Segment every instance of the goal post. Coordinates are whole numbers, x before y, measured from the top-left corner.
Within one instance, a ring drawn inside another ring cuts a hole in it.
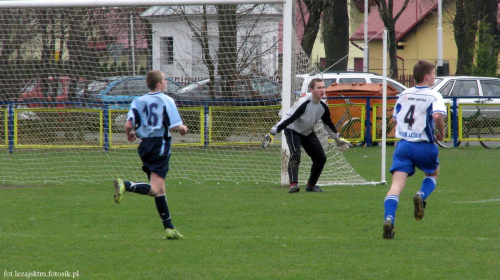
[[[191,132],[183,137],[173,132],[173,150],[167,182],[174,182],[186,180],[198,183],[209,181],[255,182],[282,186],[288,183],[287,165],[288,153],[284,138],[277,134],[274,146],[264,150],[261,146],[262,138],[290,107],[297,98],[294,93],[300,86],[297,74],[306,74],[311,65],[298,44],[293,23],[294,1],[262,0],[231,1],[227,0],[143,1],[97,1],[56,0],[52,1],[0,1],[0,63],[4,66],[0,71],[0,184],[53,184],[81,181],[96,182],[121,177],[138,181],[145,179],[137,152],[138,141],[129,143],[124,134],[124,125],[129,104],[135,98],[148,92],[144,76],[150,69],[163,70],[168,80],[167,94],[176,100],[183,120]],[[327,140],[328,136],[321,128],[316,132],[324,145],[328,160],[319,183],[323,185],[346,185],[375,184],[362,178]],[[304,155],[299,178],[306,181],[310,160]]]

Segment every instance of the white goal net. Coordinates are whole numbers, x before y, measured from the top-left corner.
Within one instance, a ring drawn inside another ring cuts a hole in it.
[[[190,130],[186,137],[173,133],[173,145],[167,182],[186,180],[197,182],[218,181],[279,183],[282,170],[281,136],[277,135],[276,144],[268,150],[261,149],[261,139],[281,117],[283,44],[282,39],[283,3],[257,4],[251,1],[245,4],[184,5],[176,6],[146,6],[58,7],[29,6],[28,1],[18,2],[20,7],[2,6],[4,1],[0,3],[0,134],[0,185],[59,183],[75,181],[110,181],[117,177],[140,181],[146,180],[137,151],[138,141],[128,142],[124,134],[125,117],[131,100],[148,92],[143,76],[150,70],[163,70],[168,80],[167,94],[177,102],[182,118]],[[352,169],[342,154],[329,144],[324,133],[319,132],[329,159],[318,184],[356,185],[369,183]],[[292,91],[298,91],[301,82],[295,75],[307,73],[310,64],[295,43],[292,55]],[[307,180],[310,166],[309,158],[304,153],[299,180]],[[292,103],[297,97],[292,93]]]

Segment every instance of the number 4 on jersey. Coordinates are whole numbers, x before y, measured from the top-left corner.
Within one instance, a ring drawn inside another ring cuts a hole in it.
[[[415,122],[414,115],[415,109],[415,105],[411,105],[409,109],[404,118],[404,123],[407,123],[408,125],[408,129],[411,130],[412,128],[413,123]]]

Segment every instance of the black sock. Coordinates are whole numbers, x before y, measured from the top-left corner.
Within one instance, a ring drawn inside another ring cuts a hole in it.
[[[132,182],[124,181],[124,183],[126,191],[131,192],[147,195],[150,193],[151,189],[151,185],[146,183],[136,183]]]
[[[173,229],[174,227],[171,221],[171,219],[168,208],[167,202],[166,195],[155,196],[155,201],[157,209],[161,219],[164,226],[164,228],[169,228]]]

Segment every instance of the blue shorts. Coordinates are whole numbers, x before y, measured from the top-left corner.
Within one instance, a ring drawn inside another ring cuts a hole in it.
[[[408,176],[412,176],[415,172],[415,166],[427,174],[431,174],[439,167],[438,152],[438,147],[434,143],[428,142],[409,142],[405,140],[398,141],[398,143],[393,155],[393,161],[390,170],[391,173],[398,171],[408,173]]]
[[[171,140],[166,140],[161,137],[156,137],[154,138],[144,138],[139,145],[138,150],[139,155],[143,163],[142,170],[147,174],[149,181],[151,178],[151,172],[155,173],[162,178],[165,179],[166,176],[169,169],[169,164],[170,152]]]

